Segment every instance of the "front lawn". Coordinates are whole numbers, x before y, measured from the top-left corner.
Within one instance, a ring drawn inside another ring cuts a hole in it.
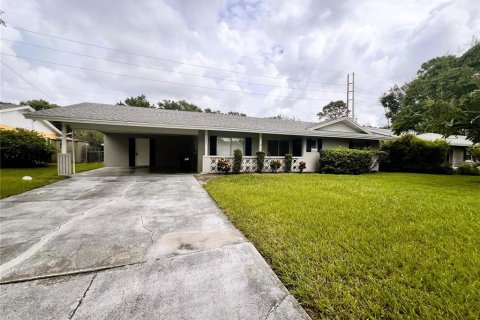
[[[380,173],[355,176],[308,174],[273,174],[232,175],[213,179],[204,186],[236,226],[254,243],[284,283],[314,319],[327,318],[346,318],[363,319],[367,318],[478,319],[480,315],[480,177],[391,173]]]
[[[14,195],[36,188],[56,182],[65,178],[65,177],[57,175],[57,164],[50,164],[44,167],[32,168],[4,168],[0,169],[0,199]],[[76,170],[77,173],[102,167],[103,163],[76,163]],[[21,178],[25,176],[32,176],[32,181],[23,181]]]

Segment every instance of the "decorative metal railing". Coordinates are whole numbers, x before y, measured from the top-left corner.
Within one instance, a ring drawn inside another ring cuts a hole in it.
[[[204,172],[214,173],[218,173],[220,172],[217,167],[219,159],[223,159],[230,163],[233,167],[233,156],[203,156],[204,166]],[[257,158],[254,156],[242,156],[241,172],[257,172]],[[272,172],[270,165],[272,160],[278,160],[281,165],[279,169],[275,172],[285,172],[285,157],[265,157],[262,172]],[[299,172],[299,163],[303,159],[300,157],[292,157],[292,165],[291,172]]]

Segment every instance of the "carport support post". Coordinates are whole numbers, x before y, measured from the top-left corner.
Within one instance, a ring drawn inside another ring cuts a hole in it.
[[[204,155],[209,155],[208,149],[209,151],[208,135],[208,129],[207,131],[206,129],[204,134],[205,134],[204,138],[205,140],[204,151]]]
[[[61,153],[57,155],[57,161],[58,175],[68,176],[71,175],[72,171],[72,166],[70,154],[67,153],[67,128],[66,123],[62,123],[62,128],[61,133],[62,131],[61,144]]]
[[[259,133],[259,151],[262,151],[263,147],[263,138],[262,133]]]
[[[75,173],[75,143],[74,134],[74,130],[72,127],[72,133],[71,137],[72,141],[72,171],[74,175]]]

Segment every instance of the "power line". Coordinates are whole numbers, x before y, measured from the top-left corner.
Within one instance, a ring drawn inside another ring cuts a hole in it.
[[[43,91],[37,87],[32,83],[26,79],[5,63],[2,61],[0,61],[2,65],[3,65],[7,68],[13,73],[23,80],[27,83],[29,84],[38,91],[44,95],[48,98],[52,100],[52,98]]]
[[[55,48],[47,47],[40,45],[2,38],[0,38],[2,40],[21,44],[49,50],[56,51],[79,56],[100,60],[144,68],[151,69],[180,74],[196,77],[206,78],[216,80],[229,82],[240,83],[251,85],[263,86],[286,89],[303,91],[308,92],[331,93],[342,93],[337,91],[314,90],[283,86],[279,86],[275,85],[258,83],[246,81],[221,78],[203,75],[194,74],[178,71],[165,69],[157,66],[147,65],[143,65],[116,60],[99,57]]]
[[[50,21],[54,23],[60,24],[77,27],[85,29],[91,29],[98,33],[98,29],[103,30],[109,33],[121,36],[121,37],[126,38],[144,39],[150,41],[158,41],[158,39],[154,39],[140,36],[140,37],[135,36],[135,37],[124,35],[126,34],[121,34],[116,30],[111,29],[103,27],[94,26],[88,26],[76,24],[69,22],[62,21],[55,19],[30,15],[23,13],[15,12],[14,10],[13,15],[20,15],[43,21]],[[210,52],[218,53],[224,55],[229,53],[225,51],[214,50],[210,49],[205,49],[204,47],[197,45],[193,45],[187,44],[187,46],[198,48],[205,51]],[[341,71],[332,69],[322,68],[315,66],[312,70],[321,70],[331,72],[340,73]],[[279,65],[298,66],[302,64],[293,64],[284,62]],[[172,44],[177,47],[181,46],[177,43],[169,42],[170,47]],[[345,84],[334,84],[342,86]],[[6,14],[11,14],[11,10]]]
[[[165,58],[142,54],[124,50],[103,46],[82,41],[75,40],[59,36],[31,30],[23,28],[7,25],[7,27],[21,31],[40,35],[74,43],[90,46],[102,49],[109,50],[126,54],[138,56],[172,63],[176,63],[190,66],[225,72],[259,77],[271,79],[284,80],[307,83],[314,83],[324,85],[322,82],[306,80],[286,78],[285,77],[269,76],[252,73],[243,72],[213,67],[196,64],[188,63],[172,59]],[[344,85],[342,84],[333,84],[336,85]]]
[[[27,57],[8,54],[1,52],[2,55],[24,59],[34,61],[56,65],[83,70],[113,75],[138,79],[143,80],[163,83],[172,85],[176,85],[190,87],[213,90],[217,90],[222,91],[236,93],[258,95],[262,96],[275,97],[287,99],[302,100],[327,101],[324,99],[305,97],[294,97],[274,95],[255,92],[249,92],[234,90],[219,88],[215,88],[195,85],[173,82],[156,79],[148,78],[125,74],[106,71],[83,67],[69,65],[61,63],[49,61],[33,58]]]

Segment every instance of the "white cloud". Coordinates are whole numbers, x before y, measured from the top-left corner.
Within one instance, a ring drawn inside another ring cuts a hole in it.
[[[201,106],[226,111],[233,110],[256,116],[286,115],[309,121],[315,121],[315,115],[327,101],[345,99],[346,73],[356,71],[356,113],[360,122],[375,125],[386,123],[377,101],[379,96],[392,85],[411,79],[421,63],[436,56],[456,52],[480,30],[480,3],[475,0],[429,1],[405,0],[401,2],[369,1],[281,1],[151,1],[134,2],[110,1],[4,0],[2,10],[6,12],[2,17],[10,25],[62,37],[142,54],[132,55],[8,28],[2,29],[2,38],[30,43],[155,68],[145,68],[63,53],[2,40],[2,52],[16,57],[1,55],[3,61],[47,94],[52,102],[65,105],[86,101],[113,103],[129,96],[145,93],[152,103],[164,99],[186,99]],[[1,100],[16,101],[46,97],[3,66],[1,76]],[[125,77],[71,68],[23,59],[22,56],[139,77]],[[161,81],[213,88],[206,89],[162,83]],[[199,65],[235,71],[236,73],[192,66]],[[251,85],[242,82],[258,83],[272,86]],[[215,80],[207,77],[223,78],[230,81]],[[241,91],[245,94],[213,89]],[[138,78],[156,79],[160,81],[146,81]],[[170,62],[163,59],[180,61],[185,64]],[[270,96],[255,95],[248,93],[263,93]],[[176,72],[160,71],[159,68]]]

